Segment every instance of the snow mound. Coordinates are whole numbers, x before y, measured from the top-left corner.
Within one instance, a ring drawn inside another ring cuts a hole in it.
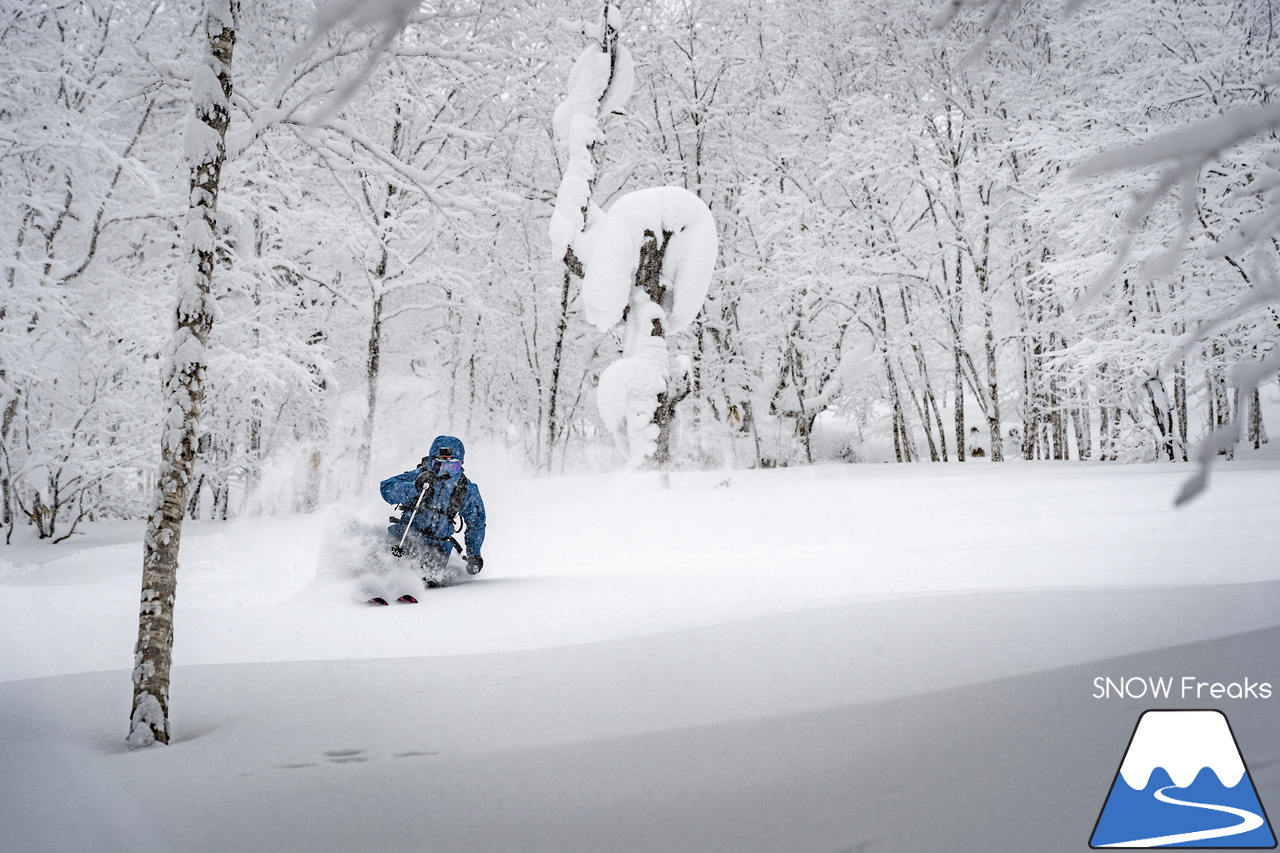
[[[602,418],[620,446],[629,446],[629,462],[634,468],[655,451],[659,428],[653,421],[658,396],[666,390],[669,374],[665,338],[649,337],[638,342],[636,352],[609,365],[601,374],[597,390],[597,406]]]

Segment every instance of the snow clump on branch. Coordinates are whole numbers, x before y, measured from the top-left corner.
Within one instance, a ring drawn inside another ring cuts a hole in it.
[[[635,313],[634,322],[628,322],[628,334],[624,346],[624,357],[609,365],[601,374],[597,388],[597,407],[602,419],[620,446],[629,446],[629,465],[638,467],[655,452],[659,429],[653,418],[659,395],[666,392],[670,375],[666,339],[646,333],[652,320],[661,318],[663,311],[638,288],[631,295],[631,311]]]
[[[671,236],[664,255],[661,276],[666,289],[661,305],[665,313],[664,334],[670,334],[684,328],[695,318],[707,295],[718,251],[718,240],[714,218],[706,204],[693,193],[678,187],[656,187],[633,192],[617,200],[600,226],[583,283],[583,295],[586,319],[599,328],[608,329],[620,320],[634,284],[646,231],[652,232],[661,245],[665,233]]]
[[[563,175],[548,230],[553,257],[561,258],[583,230],[585,212],[588,208],[595,171],[591,147],[605,139],[599,118],[621,108],[634,89],[634,64],[629,52],[620,44],[615,47],[616,57],[612,62],[607,51],[599,43],[591,43],[582,51],[569,76],[566,96],[553,115],[553,131],[565,165]]]

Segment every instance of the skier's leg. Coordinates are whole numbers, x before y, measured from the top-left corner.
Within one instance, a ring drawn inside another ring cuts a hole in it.
[[[448,552],[434,543],[428,542],[423,545],[421,552],[420,566],[424,581],[428,587],[437,587],[443,581],[448,560]]]

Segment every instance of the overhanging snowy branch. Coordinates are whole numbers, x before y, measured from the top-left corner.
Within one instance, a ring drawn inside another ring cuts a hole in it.
[[[273,89],[284,92],[285,76],[306,57],[326,38],[346,25],[356,29],[372,26],[374,33],[358,42],[360,51],[368,54],[356,73],[346,76],[318,111],[310,117],[310,122],[319,125],[338,113],[342,108],[369,79],[407,25],[423,23],[440,18],[458,17],[456,12],[448,10],[433,14],[418,12],[422,0],[335,0],[319,10],[307,40],[294,51],[273,84]],[[464,61],[480,61],[482,57],[477,53],[438,50],[421,46],[415,55],[460,59]]]

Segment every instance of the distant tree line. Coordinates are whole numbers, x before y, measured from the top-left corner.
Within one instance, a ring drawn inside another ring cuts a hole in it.
[[[609,138],[591,193],[603,208],[631,189],[672,184],[696,194],[714,213],[721,248],[708,299],[694,323],[671,336],[672,351],[691,355],[686,386],[671,415],[671,466],[741,467],[845,461],[1064,459],[1187,460],[1198,440],[1234,422],[1250,447],[1263,444],[1275,380],[1236,369],[1274,359],[1280,321],[1274,289],[1275,134],[1264,125],[1215,145],[1174,147],[1170,172],[1157,152],[1122,167],[1071,171],[1092,158],[1179,130],[1275,108],[1267,76],[1278,47],[1273,0],[1085,4],[1069,17],[1035,3],[1007,4],[996,30],[964,15],[936,30],[937,1],[682,0],[670,3],[623,2],[616,36],[634,57],[636,88],[623,110],[602,117]],[[599,17],[600,2],[421,5],[393,38],[343,22],[300,52],[313,23],[299,5],[271,0],[242,7],[211,257],[213,322],[186,513],[202,516],[305,509],[363,482],[381,447],[446,428],[507,445],[542,472],[621,461],[593,401],[599,373],[622,354],[621,332],[601,333],[584,320],[579,280],[546,238],[564,169],[551,126],[582,40],[556,16]],[[172,426],[159,376],[170,357],[177,286],[190,254],[188,164],[206,143],[188,119],[208,83],[203,3],[12,0],[0,12],[0,347],[0,520],[57,540],[86,518],[146,516],[156,484],[156,439]]]

